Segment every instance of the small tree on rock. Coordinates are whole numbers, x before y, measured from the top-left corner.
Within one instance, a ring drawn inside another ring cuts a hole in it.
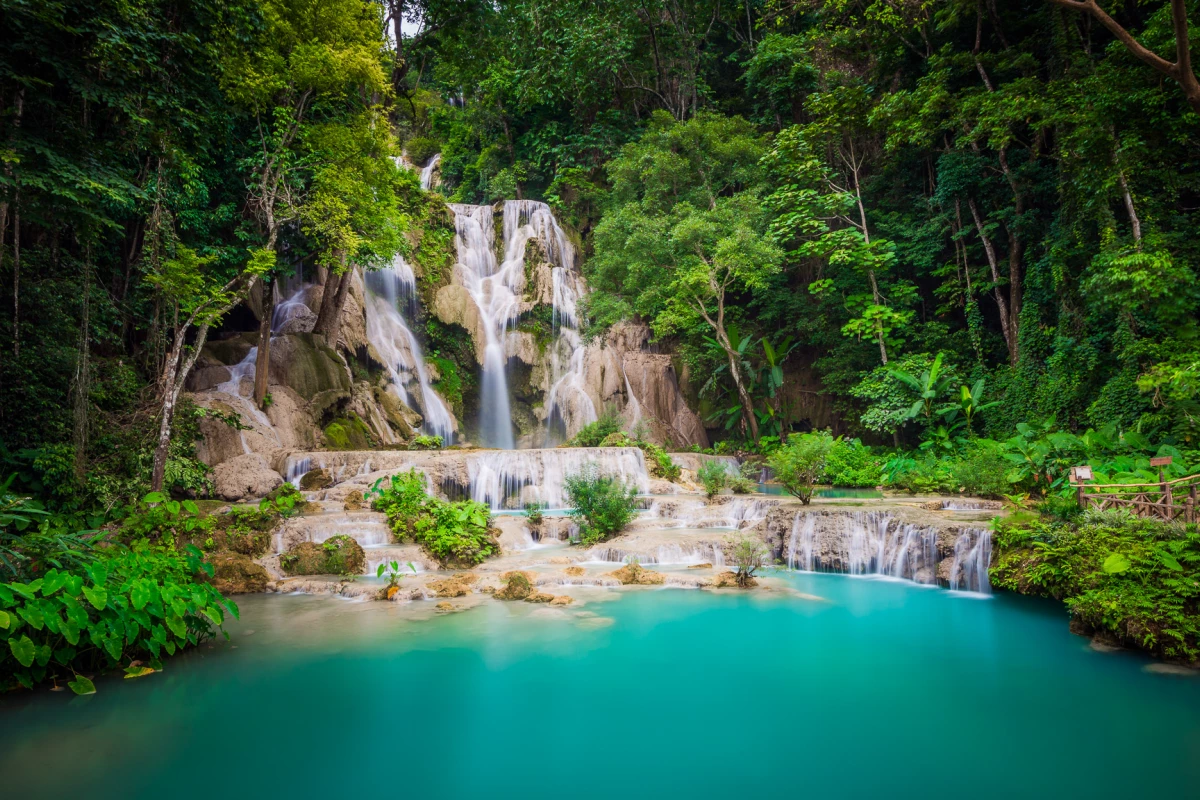
[[[746,537],[739,541],[733,549],[733,560],[736,567],[737,585],[742,588],[748,588],[754,584],[754,573],[765,566],[767,553],[765,545],[757,539]]]
[[[768,462],[780,483],[794,496],[806,505],[810,503],[816,481],[823,471],[834,441],[830,433],[825,430],[812,433],[790,436],[786,444],[768,458]]]

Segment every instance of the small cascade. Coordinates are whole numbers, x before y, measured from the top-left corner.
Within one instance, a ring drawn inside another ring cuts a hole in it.
[[[298,488],[300,479],[308,472],[313,469],[313,459],[307,456],[299,458],[289,456],[286,461],[285,468],[285,477],[287,482]]]
[[[495,511],[509,507],[520,507],[526,502],[538,501],[547,503],[550,508],[566,507],[565,480],[567,476],[581,472],[585,466],[594,465],[601,474],[618,476],[644,493],[649,487],[649,477],[642,452],[635,448],[565,448],[561,449],[486,452],[473,454],[467,462],[471,499],[485,503]]]
[[[441,154],[437,153],[432,156],[429,161],[420,173],[420,185],[422,189],[427,191],[433,188],[434,173],[441,160]]]
[[[245,377],[253,381],[255,374],[255,363],[258,352],[257,346],[250,348],[246,356],[237,364],[229,367],[230,379],[216,386],[215,389],[236,399],[237,404],[254,420],[272,434],[278,446],[282,446],[282,441],[264,412],[255,405],[252,399],[241,395],[241,383]],[[248,454],[252,452],[245,438],[245,431],[239,429],[238,434],[244,453]],[[255,429],[260,433],[263,431]]]
[[[389,388],[406,406],[419,408],[423,417],[423,430],[428,434],[441,436],[447,445],[453,441],[456,425],[454,417],[442,399],[432,387],[423,355],[417,340],[409,328],[401,311],[402,305],[412,306],[415,301],[415,277],[410,265],[398,254],[388,268],[367,273],[366,282],[368,293],[366,312],[366,330],[368,340],[384,362],[389,378]],[[389,443],[396,440],[390,430],[378,431]],[[415,403],[409,390],[416,383]]]
[[[505,336],[519,314],[519,297],[524,285],[524,243],[515,258],[507,257],[502,264],[497,264],[494,249],[494,224],[492,207],[450,204],[455,215],[456,243],[459,262],[456,269],[456,277],[471,296],[478,309],[485,335],[485,345],[480,398],[481,413],[480,432],[483,445],[512,450],[515,441],[506,371]],[[510,241],[509,254],[513,251]]]
[[[739,498],[717,505],[703,505],[685,508],[678,518],[680,527],[701,528],[723,528],[738,529],[745,528],[764,519],[771,510],[779,505],[779,500],[756,498]]]
[[[989,594],[990,590],[989,568],[991,557],[991,531],[986,528],[967,532],[961,535],[956,542],[950,572],[949,585],[952,590],[958,590]]]
[[[605,546],[595,546],[588,551],[588,563],[609,563],[628,564],[635,561],[644,566],[697,566],[703,564],[710,564],[715,568],[722,568],[726,566],[723,550],[716,544],[709,545],[705,543],[687,548],[674,544],[660,546],[652,554],[627,551],[622,549]]]
[[[877,575],[910,580],[924,584],[937,584],[940,557],[938,539],[940,529],[901,522],[885,512],[863,512],[828,514],[801,511],[794,516],[784,551],[784,557],[789,568],[801,570],[848,573],[855,575]],[[964,548],[961,555],[964,566],[968,561],[976,565],[982,557],[985,576],[990,550],[983,555],[964,543],[976,541],[968,534],[962,534],[956,544],[956,560],[959,556],[957,548]]]

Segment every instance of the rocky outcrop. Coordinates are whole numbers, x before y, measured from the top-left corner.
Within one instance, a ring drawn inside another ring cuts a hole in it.
[[[280,558],[280,566],[285,574],[293,576],[298,575],[362,575],[366,564],[364,549],[356,540],[348,535],[335,535],[321,543],[311,542],[301,542],[288,549]]]
[[[213,473],[214,492],[218,498],[232,501],[247,498],[261,498],[284,482],[279,473],[272,469],[263,456],[257,453],[248,453],[218,464]]]
[[[478,364],[483,365],[486,342],[486,332],[476,304],[465,287],[456,282],[440,287],[436,295],[432,311],[439,320],[449,325],[458,325],[467,331],[475,346],[475,356]]]
[[[265,568],[251,559],[248,555],[232,552],[220,552],[206,556],[205,560],[213,566],[214,573],[210,580],[213,587],[223,595],[250,593],[257,593],[266,591],[270,576]]]

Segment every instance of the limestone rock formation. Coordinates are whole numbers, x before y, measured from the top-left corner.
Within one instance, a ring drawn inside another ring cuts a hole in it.
[[[206,560],[214,567],[214,574],[211,579],[212,586],[223,595],[265,592],[270,577],[266,569],[252,560],[248,555],[231,552],[219,552],[207,555]]]
[[[248,453],[218,464],[213,473],[214,493],[223,500],[240,500],[244,498],[261,498],[281,484],[283,480],[279,473],[273,470],[262,455],[255,453]]]

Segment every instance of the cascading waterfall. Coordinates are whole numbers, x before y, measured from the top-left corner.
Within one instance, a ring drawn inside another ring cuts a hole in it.
[[[512,450],[515,442],[506,372],[505,335],[519,313],[519,296],[524,284],[523,244],[519,258],[506,258],[502,264],[497,264],[494,249],[494,224],[492,206],[450,204],[455,215],[456,243],[459,262],[455,271],[456,277],[472,298],[478,309],[485,335],[485,345],[480,398],[481,415],[480,432],[483,445]]]
[[[441,158],[441,154],[439,153],[432,156],[427,164],[420,172],[420,185],[422,189],[427,191],[433,189],[433,179],[435,170],[440,162]]]
[[[635,448],[565,448],[560,449],[481,453],[472,455],[467,462],[471,499],[485,503],[495,511],[533,501],[546,502],[550,508],[566,507],[565,478],[582,471],[586,465],[594,465],[601,474],[619,476],[645,493],[650,485],[642,451]]]
[[[249,378],[253,381],[256,371],[255,366],[258,350],[256,346],[250,348],[246,356],[237,364],[229,367],[230,379],[216,386],[216,391],[224,393],[234,398],[239,406],[273,436],[278,446],[282,446],[282,441],[264,412],[255,406],[252,399],[241,395],[241,384],[244,378]],[[239,429],[238,434],[244,453],[248,454],[252,452],[246,440],[244,431]]]
[[[398,254],[388,268],[367,273],[366,331],[368,339],[384,362],[389,376],[389,389],[406,405],[419,407],[423,417],[423,428],[426,433],[441,436],[447,445],[453,441],[455,426],[454,417],[431,384],[424,358],[417,340],[406,324],[401,307],[411,308],[415,302],[415,278],[411,266]],[[414,403],[408,389],[415,381],[419,401]],[[380,432],[390,441],[396,440],[389,430]]]
[[[987,529],[980,529],[962,534],[955,543],[954,551],[949,580],[950,589],[982,593],[990,593],[989,567],[991,556],[991,531]]]
[[[860,575],[878,575],[906,579],[925,584],[936,584],[939,559],[938,529],[900,522],[885,512],[864,512],[829,514],[799,512],[794,516],[785,550],[785,561],[790,568],[809,571],[839,572]],[[951,587],[988,593],[987,569],[990,558],[990,531],[972,531],[961,532],[955,544],[954,559],[948,581]]]

